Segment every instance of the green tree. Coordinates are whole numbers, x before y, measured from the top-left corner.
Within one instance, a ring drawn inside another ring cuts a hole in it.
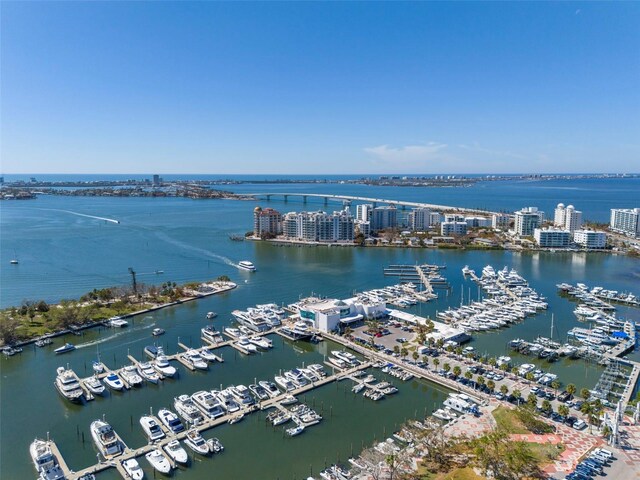
[[[467,380],[471,380],[473,376],[473,374],[469,371],[467,370],[464,375],[464,376]]]
[[[417,361],[419,357],[419,355],[417,351],[418,350],[414,351],[413,350],[412,356],[413,360],[417,362]]]
[[[569,415],[570,411],[568,406],[564,404],[562,404],[558,406],[558,413],[563,416],[566,417]]]
[[[521,398],[522,394],[520,390],[518,389],[514,389],[516,390],[513,390],[512,395],[518,400],[518,404]]]
[[[531,409],[535,409],[537,405],[537,398],[535,394],[533,393],[529,393],[527,397],[526,404],[527,407]]]
[[[480,385],[484,385],[486,381],[484,377],[481,375],[480,374],[477,378],[477,383]]]
[[[402,358],[406,358],[407,354],[408,356],[408,352],[407,348],[403,347],[402,346],[400,353]]]
[[[495,389],[495,382],[493,380],[489,380],[487,383],[487,386],[492,393]]]
[[[461,369],[460,366],[457,365],[453,367],[453,374],[457,377],[459,377],[461,373]]]
[[[547,412],[552,411],[552,406],[550,401],[546,399],[542,401],[542,410]]]
[[[554,390],[557,395],[558,390],[560,387],[560,382],[556,380],[554,380],[551,384],[551,386]]]
[[[394,345],[393,349],[394,353],[399,355],[400,353],[400,349],[399,345]]]
[[[508,394],[509,390],[506,384],[502,384],[500,388],[501,393],[506,396]]]
[[[526,442],[511,440],[508,434],[502,430],[498,429],[484,435],[473,442],[473,449],[475,466],[481,470],[485,477],[497,480],[519,480],[523,478],[542,478],[542,472],[539,466],[539,461]]]
[[[580,391],[580,395],[584,400],[588,400],[590,396],[590,391],[586,388],[582,388]]]
[[[526,380],[530,382],[532,382],[534,379],[535,378],[533,372],[528,372],[525,376]]]
[[[575,395],[577,389],[575,385],[576,384],[571,383],[567,385],[566,390],[570,395]]]
[[[493,369],[497,365],[497,361],[495,357],[491,357],[488,359],[488,363]]]
[[[445,363],[443,366],[444,370],[448,373],[451,369],[451,365],[449,363]]]

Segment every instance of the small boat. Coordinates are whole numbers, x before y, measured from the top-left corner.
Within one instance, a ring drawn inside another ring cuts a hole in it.
[[[188,455],[185,449],[181,446],[180,441],[176,439],[168,443],[164,448],[165,451],[169,457],[178,463],[185,464],[188,462]]]
[[[152,336],[159,336],[164,334],[165,332],[165,330],[161,328],[154,328],[152,331]]]
[[[209,446],[209,448],[212,453],[220,453],[224,451],[224,447],[218,438],[213,438],[206,441],[207,445]]]
[[[248,337],[247,337],[243,335],[238,338],[237,345],[243,350],[247,353],[251,354],[259,352],[256,346],[257,345],[255,345],[249,341]]]
[[[145,454],[145,457],[155,470],[159,471],[157,472],[168,474],[171,470],[171,465],[167,459],[158,448]]]
[[[101,395],[105,392],[105,387],[97,376],[88,377],[84,382],[85,387],[93,394],[97,395]]]
[[[208,319],[212,319],[217,317],[217,313],[215,312],[209,312],[206,314],[206,318]]]
[[[129,365],[121,369],[120,373],[126,382],[131,386],[138,386],[142,385],[143,381],[142,377],[139,376],[134,365]]]
[[[159,353],[156,358],[154,364],[155,362],[155,367],[163,376],[168,377],[174,377],[177,371],[175,367],[171,366],[168,359],[164,353]]]
[[[38,480],[64,480],[65,476],[56,458],[53,454],[48,442],[43,440],[35,439],[30,446],[30,453],[36,469],[39,474]]]
[[[217,360],[217,356],[211,352],[208,348],[203,348],[200,350],[200,354],[203,359],[210,362],[214,362]]]
[[[116,328],[123,328],[128,326],[128,321],[118,317],[112,317],[108,322],[109,326]]]
[[[274,379],[277,385],[278,385],[286,391],[291,391],[295,389],[295,385],[287,378],[283,376],[275,376]]]
[[[121,391],[124,387],[124,385],[122,381],[116,373],[112,372],[104,378],[104,381],[107,386],[112,389],[117,391]]]
[[[245,260],[238,262],[238,267],[245,270],[253,272],[257,271],[256,270],[256,268],[252,262]]]
[[[10,264],[15,265],[16,265],[20,262],[16,259],[11,259],[10,262]]]
[[[160,409],[157,416],[162,423],[170,430],[174,433],[178,433],[184,430],[184,425],[176,414],[170,410],[166,409]]]
[[[279,402],[283,405],[288,405],[296,403],[298,401],[296,397],[292,395],[288,395],[286,396]]]
[[[209,447],[204,439],[198,431],[194,429],[187,432],[184,442],[190,448],[195,452],[203,455],[207,455],[210,451]]]
[[[155,345],[148,345],[144,347],[143,351],[146,356],[154,360],[157,356],[160,348]]]
[[[56,354],[60,354],[68,352],[75,350],[76,346],[70,343],[65,343],[63,346],[59,347],[53,351]]]
[[[35,342],[35,345],[40,348],[53,343],[52,339],[47,337],[48,338],[42,338]]]
[[[182,355],[183,360],[194,367],[196,369],[204,370],[208,369],[208,363],[201,357],[200,353],[196,350],[190,349]]]
[[[96,420],[90,424],[90,430],[95,444],[100,452],[104,456],[111,456],[120,455],[123,451],[121,443],[112,427],[104,421],[100,420]]]
[[[239,415],[236,415],[230,418],[229,419],[227,423],[231,425],[239,422],[244,418],[244,413],[240,413]]]
[[[236,328],[228,327],[227,326],[224,330],[226,334],[232,337],[237,338],[241,335],[240,331]]]
[[[139,422],[148,438],[150,442],[154,442],[161,439],[165,437],[165,435],[161,427],[154,418],[145,415],[141,417]]]
[[[136,480],[140,480],[144,478],[144,472],[135,458],[131,458],[122,462],[122,466],[131,479]]]
[[[301,434],[304,430],[305,429],[304,425],[298,425],[298,426],[286,429],[286,433],[290,436],[295,436]]]

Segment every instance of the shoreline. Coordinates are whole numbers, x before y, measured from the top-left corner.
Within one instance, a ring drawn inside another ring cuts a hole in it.
[[[208,292],[197,292],[193,290],[190,291],[191,295],[182,297],[174,301],[156,305],[151,307],[120,315],[117,315],[118,318],[125,319],[134,317],[161,310],[165,308],[186,303],[195,300],[230,291],[237,287],[236,283],[229,281],[214,281],[207,283],[203,282],[202,285],[212,286],[215,290]],[[109,320],[105,318],[62,330],[16,342],[11,344],[12,347],[22,347],[36,342],[41,339],[54,338],[69,334],[75,334],[81,331],[101,326],[108,326],[104,323]],[[5,347],[9,345],[3,343],[0,347]]]

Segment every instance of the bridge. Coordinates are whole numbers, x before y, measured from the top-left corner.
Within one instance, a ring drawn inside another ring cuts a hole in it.
[[[499,213],[486,210],[434,204],[407,201],[355,196],[346,195],[324,194],[298,193],[249,193],[243,195],[258,198],[265,198],[269,201],[273,197],[283,197],[286,203],[289,197],[302,197],[305,204],[308,198],[318,198],[323,199],[325,206],[329,201],[344,202],[355,202],[370,203],[374,205],[381,204],[400,206],[404,209],[405,207],[420,208],[425,208],[433,210],[465,213],[490,214]]]

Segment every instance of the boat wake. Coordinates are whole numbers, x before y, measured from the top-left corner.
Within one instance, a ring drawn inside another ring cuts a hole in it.
[[[155,232],[156,236],[162,240],[166,242],[184,249],[204,255],[204,256],[220,260],[227,265],[237,267],[237,264],[235,263],[227,257],[217,254],[205,249],[191,245],[171,237],[166,234],[162,232]]]
[[[118,224],[121,222],[119,220],[103,217],[85,214],[77,212],[67,210],[59,209],[42,209],[40,210],[44,210],[57,211],[67,213],[78,216],[95,219],[113,223]]]
[[[78,349],[85,348],[95,346],[109,341],[132,332],[151,329],[157,324],[154,322],[151,324],[136,328],[123,328],[118,332],[105,337],[101,338],[88,342],[80,344],[75,347]]]

